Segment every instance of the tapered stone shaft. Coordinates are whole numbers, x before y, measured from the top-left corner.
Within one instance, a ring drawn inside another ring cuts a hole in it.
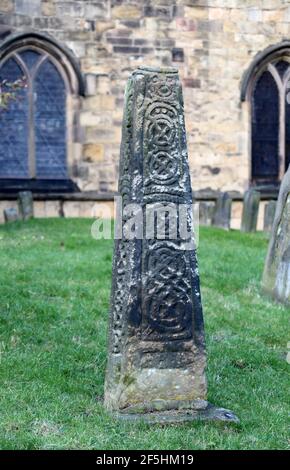
[[[132,209],[128,210],[129,204],[133,204],[138,214],[139,225],[143,222],[143,237],[128,239],[124,234],[115,243],[109,335],[109,351],[105,389],[105,406],[122,414],[136,413],[146,414],[163,410],[191,410],[208,412],[208,404],[205,400],[206,396],[204,329],[195,247],[192,243],[192,197],[189,173],[181,86],[176,69],[159,69],[139,68],[129,79],[126,91],[120,162],[119,192],[122,197],[122,209],[121,226],[125,227]],[[165,223],[164,237],[160,239],[149,226],[150,216],[157,206],[173,212],[178,229],[175,233]],[[186,220],[187,236],[181,236],[181,219]],[[233,419],[230,415],[221,419]]]
[[[274,221],[271,234],[263,276],[263,286],[264,290],[278,300],[290,306],[290,165],[281,183]]]

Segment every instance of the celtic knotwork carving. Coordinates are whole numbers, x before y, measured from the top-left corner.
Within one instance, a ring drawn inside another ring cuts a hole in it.
[[[157,96],[165,99],[169,99],[175,94],[175,90],[176,78],[168,76],[161,79],[159,75],[155,74],[151,79],[149,86],[149,93],[153,96]]]
[[[133,136],[132,119],[133,100],[134,94],[131,80],[129,80],[127,86],[125,96],[126,94],[126,99],[127,105],[124,113],[124,117],[122,131],[121,155],[121,159],[120,176],[121,178],[125,173],[129,178],[129,163],[132,152],[132,142]],[[119,190],[122,191],[122,183],[119,179]]]
[[[126,302],[124,302],[124,296],[126,292],[126,286],[128,282],[128,276],[129,272],[128,267],[128,240],[120,240],[115,254],[116,258],[115,269],[116,276],[114,290],[114,296],[112,318],[112,351],[115,355],[121,352],[122,340],[124,329],[124,313],[126,309]]]
[[[171,145],[174,140],[176,130],[172,122],[165,117],[161,117],[151,122],[149,128],[149,139],[151,144],[161,147],[167,147]]]
[[[148,108],[147,113],[147,117],[149,120],[153,120],[161,118],[164,118],[168,120],[168,122],[173,122],[177,117],[177,110],[172,105],[167,103],[163,101],[154,101]]]
[[[173,146],[177,127],[177,113],[174,107],[170,105],[163,102],[156,102],[151,106],[149,107],[147,112],[148,126],[147,136],[149,141],[149,146],[164,147]]]
[[[149,311],[150,309],[150,316],[148,319],[148,324],[146,329],[144,329],[142,339],[145,340],[176,340],[187,339],[191,337],[191,332],[189,327],[191,316],[191,305],[184,302],[184,296],[188,297],[186,290],[186,286],[178,285],[174,285],[174,292],[163,287],[156,288],[153,295],[150,295],[146,301],[146,306]]]
[[[159,183],[163,182],[168,184],[175,181],[177,175],[178,167],[175,155],[171,155],[167,152],[163,151],[160,151],[153,155],[149,159],[149,168],[152,179]]]
[[[131,179],[129,175],[125,175],[121,177],[120,176],[119,190],[121,197],[122,195],[122,200],[123,206],[129,203],[131,199],[131,191],[132,187],[131,183]]]
[[[145,132],[147,144],[145,148],[145,163],[147,163],[144,169],[145,176],[144,185],[149,187],[151,184],[164,185],[173,185],[178,179],[180,175],[180,158],[178,154],[178,128],[179,124],[178,117],[178,113],[173,101],[165,101],[165,95],[164,100],[160,102],[160,99],[154,100],[147,108],[145,119]],[[166,83],[168,88],[171,82]],[[156,90],[156,92],[159,99],[159,95]]]
[[[179,250],[175,250],[170,247],[166,246],[162,246],[156,249],[153,249],[148,253],[146,261],[146,268],[149,275],[153,277],[158,276],[164,280],[168,280],[169,278],[177,276],[180,277],[184,276],[186,272],[186,261],[183,253]]]
[[[203,323],[196,258],[194,249],[184,236],[182,227],[187,224],[191,228],[192,197],[188,164],[180,82],[176,69],[155,69],[143,67],[132,73],[126,94],[122,138],[119,187],[123,202],[120,220],[123,229],[122,236],[115,244],[110,321],[110,352],[108,360],[105,389],[105,404],[109,410],[121,411],[124,415],[141,407],[144,411],[154,411],[162,404],[164,411],[172,410],[176,405],[182,409],[189,407],[191,411],[196,398],[205,398],[205,384],[204,369],[205,365]],[[130,227],[137,228],[138,237],[130,240],[125,238],[130,232]],[[135,217],[137,203],[140,217]],[[188,238],[193,238],[191,229]],[[141,237],[138,229],[142,225]]]
[[[192,334],[192,327],[191,320],[192,310],[190,282],[186,281],[189,275],[185,252],[166,246],[162,246],[148,251],[145,262],[143,282],[144,281],[145,311],[142,340],[163,340],[168,339],[173,340],[190,338]]]
[[[192,313],[191,288],[190,281],[191,274],[187,262],[187,253],[177,248],[180,241],[176,240],[167,246],[157,244],[153,246],[149,242],[143,242],[144,258],[142,280],[144,287],[144,297],[143,340],[165,340],[186,339],[191,337],[192,333],[191,317]],[[177,94],[178,88],[174,77],[169,75],[165,77],[158,75],[151,78],[148,88],[148,96],[151,100],[147,106],[144,124],[144,179],[145,197],[149,194],[162,195],[161,202],[164,195],[168,194],[168,198],[163,200],[173,201],[177,194],[182,194],[182,189],[180,185],[182,181],[182,161],[183,157],[179,135],[179,130],[182,123],[178,98]]]

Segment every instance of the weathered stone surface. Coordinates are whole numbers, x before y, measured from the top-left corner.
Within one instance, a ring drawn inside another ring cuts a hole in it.
[[[199,224],[209,226],[213,224],[212,223],[215,206],[215,202],[211,201],[200,201],[199,204]]]
[[[20,14],[27,15],[31,15],[36,16],[40,14],[41,12],[41,0],[15,0],[15,12]]]
[[[120,108],[125,80],[131,67],[144,62],[156,66],[171,65],[176,58],[183,59],[178,52],[183,51],[184,60],[178,62],[180,76],[183,81],[187,105],[188,145],[191,171],[196,177],[196,189],[212,188],[243,191],[248,184],[251,166],[248,104],[239,102],[240,86],[243,73],[259,51],[263,50],[271,44],[278,43],[289,36],[290,9],[287,3],[278,0],[248,1],[241,8],[241,1],[227,0],[204,1],[174,0],[145,0],[92,1],[68,0],[1,0],[1,20],[0,31],[6,35],[9,29],[18,32],[28,29],[50,35],[62,45],[72,49],[79,63],[83,74],[93,74],[88,79],[88,96],[82,98],[79,109],[106,112],[109,105],[113,112],[108,113],[110,121],[105,128],[119,132],[120,121],[114,119],[114,112]],[[90,171],[77,181],[81,189],[90,188],[99,189],[98,171]],[[101,89],[95,87],[93,75],[98,79],[107,75],[109,83],[107,93],[109,103],[99,97]],[[111,137],[104,142],[104,160],[109,161],[112,170],[117,166],[118,155],[111,153]],[[91,134],[87,143],[99,143],[99,134]],[[114,191],[117,183],[106,181],[108,191]],[[212,70],[222,71],[219,81],[213,78]],[[77,105],[75,111],[69,119],[78,122]],[[81,163],[84,156],[84,149],[77,156],[77,163]],[[220,168],[220,172],[215,174],[205,168]],[[95,125],[102,134],[104,126],[101,122]],[[87,121],[83,127],[92,127]]]
[[[264,223],[263,230],[266,232],[271,232],[273,226],[276,208],[277,203],[274,199],[266,204],[265,203],[264,214]]]
[[[109,351],[105,389],[105,405],[109,410],[120,412],[124,418],[132,419],[149,414],[158,422],[164,422],[164,412],[174,412],[182,421],[185,415],[198,416],[209,408],[206,397],[204,328],[195,248],[192,239],[192,197],[188,165],[181,86],[176,69],[154,69],[141,67],[133,73],[128,82],[126,91],[120,164],[119,192],[122,197],[122,208],[121,227],[125,227],[128,220],[127,205],[133,203],[141,209],[142,219],[145,226],[139,238],[128,239],[124,234],[115,243],[109,335]],[[144,216],[157,205],[166,207],[170,204],[178,207],[175,218],[179,231],[171,238],[171,228],[166,227],[164,239],[157,238],[155,231],[145,238],[141,236],[148,230],[148,219]],[[180,234],[181,215],[178,209],[182,206],[185,210],[188,239],[182,238]],[[232,420],[230,413],[227,419]]]
[[[214,226],[228,230],[230,229],[231,215],[232,198],[230,197],[229,193],[225,192],[226,193],[221,193],[221,194],[217,199],[213,217],[213,224]]]
[[[54,16],[56,13],[56,7],[55,3],[51,0],[46,0],[41,2],[41,9],[42,15],[47,16]]]
[[[250,189],[245,192],[244,199],[242,218],[241,229],[242,232],[255,232],[257,228],[258,213],[260,200],[260,192]]]
[[[84,147],[84,157],[85,161],[92,162],[92,161],[97,162],[102,161],[104,158],[104,145],[102,144],[85,144]]]
[[[4,219],[6,223],[15,221],[20,219],[19,218],[18,211],[14,208],[6,208],[8,209],[4,209],[3,213],[4,215]]]
[[[86,75],[86,96],[92,96],[96,95],[97,87],[97,79],[95,74],[89,73],[87,74]]]
[[[150,412],[146,413],[133,413],[119,414],[118,417],[125,419],[123,420],[132,421],[141,420],[148,424],[154,424],[163,425],[176,424],[185,422],[189,422],[197,420],[208,421],[217,421],[239,423],[239,419],[229,410],[222,408],[218,408],[206,402],[202,403],[202,408],[196,401],[191,408],[178,410],[178,406],[175,406],[175,409],[163,411],[159,411],[158,413]]]
[[[1,13],[5,12],[9,12],[13,11],[13,6],[14,8],[13,1],[11,0],[1,0]]]
[[[278,300],[286,304],[290,304],[290,166],[284,177],[281,184],[274,221],[263,276],[263,286],[264,290]]]
[[[33,197],[31,192],[29,191],[20,191],[18,195],[18,203],[19,213],[21,217],[23,220],[27,220],[33,217],[34,213],[33,212]]]

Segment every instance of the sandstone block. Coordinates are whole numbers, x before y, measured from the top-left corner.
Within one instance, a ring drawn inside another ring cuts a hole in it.
[[[95,143],[91,143],[89,144],[85,144],[83,148],[83,152],[85,160],[91,162],[98,162],[103,160],[104,158],[104,146],[103,144]]]

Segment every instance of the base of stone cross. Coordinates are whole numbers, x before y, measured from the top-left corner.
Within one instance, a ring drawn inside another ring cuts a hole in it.
[[[234,423],[238,424],[240,422],[237,416],[231,411],[227,409],[217,407],[205,401],[201,400],[195,405],[194,401],[191,408],[181,409],[174,409],[155,411],[157,410],[145,410],[146,407],[138,412],[138,407],[131,407],[117,413],[114,413],[114,416],[120,419],[130,421],[142,421],[149,424],[175,424],[199,420],[216,421],[227,423]]]

